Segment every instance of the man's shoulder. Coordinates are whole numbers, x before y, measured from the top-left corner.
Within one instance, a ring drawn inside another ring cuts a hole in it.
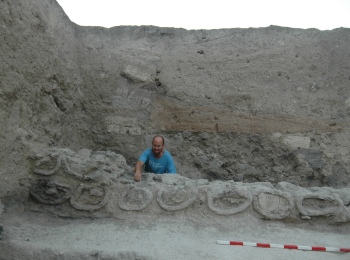
[[[141,153],[140,157],[141,158],[139,159],[144,158],[144,160],[149,157],[152,153],[151,149],[149,148],[145,150]]]

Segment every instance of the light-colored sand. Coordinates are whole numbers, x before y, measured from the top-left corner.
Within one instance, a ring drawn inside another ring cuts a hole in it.
[[[143,220],[91,219],[60,219],[38,214],[31,213],[19,216],[3,214],[1,222],[4,227],[4,238],[0,243],[1,259],[121,259],[246,259],[315,259],[319,260],[340,259],[350,259],[350,253],[339,253],[308,251],[240,246],[217,245],[216,240],[232,240],[250,242],[262,242],[267,243],[338,247],[350,247],[350,233],[341,227],[316,227],[302,228],[275,222],[268,222],[262,221],[250,224],[249,220],[238,218],[236,223],[231,223],[227,226],[218,224],[209,225],[194,223],[181,219],[163,218],[156,221]]]

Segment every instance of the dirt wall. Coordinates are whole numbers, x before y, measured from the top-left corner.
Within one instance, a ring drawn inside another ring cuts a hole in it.
[[[30,157],[48,147],[66,147],[76,151],[85,148],[93,150],[109,150],[124,156],[130,165],[134,164],[142,150],[149,146],[151,137],[158,132],[166,137],[166,148],[173,154],[179,174],[190,178],[221,179],[247,182],[268,181],[274,184],[284,180],[303,187],[313,186],[350,187],[349,169],[350,57],[350,28],[341,28],[328,31],[296,29],[273,26],[263,28],[208,30],[190,30],[144,26],[137,27],[121,26],[108,29],[99,27],[81,27],[71,22],[55,0],[4,1],[0,2],[1,39],[0,44],[0,117],[1,121],[0,158],[1,169],[0,198],[6,209],[24,204],[28,195],[23,179],[29,179]]]

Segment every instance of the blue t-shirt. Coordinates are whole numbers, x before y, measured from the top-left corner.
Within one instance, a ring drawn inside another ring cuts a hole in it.
[[[139,158],[139,161],[141,161],[144,163],[146,172],[150,172],[158,174],[169,173],[176,173],[176,170],[174,162],[169,152],[165,150],[164,151],[163,155],[159,159],[154,157],[151,147],[143,152]]]

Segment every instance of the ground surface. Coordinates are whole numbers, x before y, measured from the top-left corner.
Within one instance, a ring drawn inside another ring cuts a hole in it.
[[[310,246],[349,247],[350,243],[349,230],[344,227],[314,226],[299,226],[292,225],[239,218],[233,223],[223,225],[219,223],[213,225],[197,224],[181,219],[161,218],[157,221],[139,220],[95,219],[61,219],[35,213],[27,213],[23,215],[4,214],[1,220],[5,228],[4,233],[4,238],[0,243],[0,249],[7,257],[0,260],[21,259],[142,259],[284,259],[316,259],[320,260],[337,259],[349,259],[350,253],[338,253],[250,247],[246,246],[232,246],[215,244],[217,240],[231,240],[249,242],[259,242],[281,244],[290,244]]]

